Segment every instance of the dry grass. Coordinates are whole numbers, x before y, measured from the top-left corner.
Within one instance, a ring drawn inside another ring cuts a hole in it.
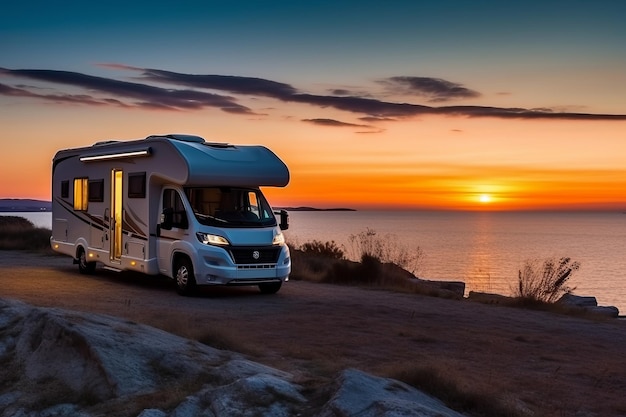
[[[497,394],[498,388],[493,386],[487,381],[468,380],[468,375],[456,370],[456,365],[442,362],[415,365],[401,364],[386,370],[387,377],[399,380],[408,384],[443,401],[449,407],[460,412],[483,417],[521,417],[530,415],[524,408],[503,399],[498,398]]]
[[[515,294],[519,298],[548,303],[555,303],[563,294],[572,292],[574,289],[567,286],[568,281],[581,265],[567,257],[563,257],[559,259],[551,258],[543,260],[527,260],[518,275],[518,285]]]
[[[196,317],[183,317],[164,314],[158,321],[155,327],[170,333],[189,339],[198,341],[208,346],[218,349],[232,351],[254,356],[259,354],[259,351],[245,338],[237,330],[232,328],[229,323],[216,321],[209,327],[196,325],[197,321]]]

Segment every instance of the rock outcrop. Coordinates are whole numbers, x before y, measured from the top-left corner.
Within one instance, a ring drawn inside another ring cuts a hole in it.
[[[565,293],[557,302],[568,307],[578,308],[592,313],[615,318],[619,316],[619,308],[612,306],[599,306],[595,297],[591,296],[580,296],[568,293]]]
[[[16,301],[0,299],[0,384],[0,417],[25,417],[64,416],[85,417],[109,415],[151,417],[292,416],[304,414],[323,417],[372,416],[461,416],[437,400],[399,381],[375,377],[353,369],[343,371],[332,384],[322,391],[330,393],[330,399],[324,404],[308,399],[309,392],[300,386],[291,374],[248,360],[240,354],[220,350],[149,327],[109,316],[82,313],[50,308],[37,308]]]

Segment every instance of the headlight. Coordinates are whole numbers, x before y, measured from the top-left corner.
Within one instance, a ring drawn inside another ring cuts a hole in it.
[[[275,245],[284,245],[285,243],[285,239],[283,234],[279,232],[279,233],[274,236],[272,244]]]
[[[201,232],[197,232],[196,235],[199,241],[204,244],[211,245],[223,246],[230,245],[230,242],[225,238],[219,235],[210,234]]]

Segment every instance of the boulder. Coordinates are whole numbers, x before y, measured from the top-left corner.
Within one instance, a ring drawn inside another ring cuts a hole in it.
[[[595,314],[612,318],[617,318],[619,315],[619,310],[617,307],[613,306],[597,306],[593,307],[587,307],[584,309]]]
[[[431,288],[446,295],[446,294],[450,296],[450,298],[463,298],[465,294],[465,283],[461,281],[444,281],[432,280],[418,279],[417,282],[421,285],[426,287]]]
[[[332,398],[326,405],[312,405],[291,374],[247,360],[240,354],[219,350],[163,331],[110,316],[83,313],[51,308],[40,308],[0,298],[0,417],[34,417],[116,415],[118,407],[123,403],[126,410],[135,409],[138,417],[186,417],[259,416],[288,417],[302,414],[329,417],[356,416],[461,416],[447,408],[439,401],[403,383],[390,379],[374,377],[353,369],[343,371],[335,382],[319,390],[331,393]],[[146,398],[156,398],[160,396],[170,397],[167,411],[146,403]],[[197,388],[192,392],[183,391],[192,386]],[[318,399],[320,394],[308,393]]]
[[[595,297],[589,296],[579,296],[569,293],[565,293],[557,302],[557,303],[574,308],[578,308],[591,313],[607,317],[615,318],[619,317],[619,309],[614,306],[599,306]]]
[[[596,307],[598,304],[596,298],[591,296],[580,296],[569,293],[566,293],[556,302],[567,306],[578,307]]]
[[[511,302],[511,297],[503,295],[492,293],[479,292],[475,291],[470,291],[467,298],[470,300],[486,304],[506,304]]]
[[[318,417],[347,417],[351,416],[368,417],[402,416],[423,417],[462,417],[464,416],[448,408],[440,401],[408,385],[393,379],[375,377],[354,369],[347,369],[341,373],[340,377],[336,380],[337,387],[334,395],[321,411]]]

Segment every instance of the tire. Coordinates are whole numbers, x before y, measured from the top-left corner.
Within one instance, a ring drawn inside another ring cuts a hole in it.
[[[188,258],[184,257],[179,259],[176,263],[174,279],[175,277],[177,291],[180,295],[187,296],[194,295],[196,288],[196,283],[193,268],[191,261]]]
[[[282,285],[282,281],[280,282],[259,284],[258,286],[261,293],[266,294],[273,294],[277,293],[280,289]]]
[[[78,252],[78,266],[80,274],[93,274],[95,270],[96,266],[96,262],[88,262],[86,254],[83,248],[81,247]]]

